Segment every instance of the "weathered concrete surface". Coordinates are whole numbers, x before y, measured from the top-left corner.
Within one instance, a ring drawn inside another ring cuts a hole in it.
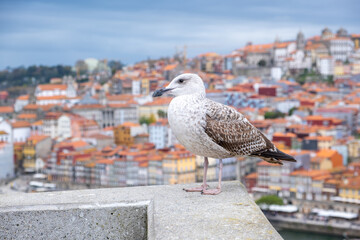
[[[42,234],[46,240],[50,233],[56,239],[64,237],[60,233],[71,233],[68,239],[106,239],[106,235],[113,239],[141,239],[145,234],[150,239],[263,239],[282,239],[248,195],[245,188],[238,182],[225,182],[223,186],[223,192],[216,196],[206,196],[199,193],[185,193],[182,189],[193,185],[181,185],[99,189],[45,193],[23,194],[16,196],[3,196],[0,200],[0,240],[5,236],[9,236],[13,239],[24,239],[24,236],[31,236],[35,239],[42,239],[38,236]],[[44,222],[36,233],[32,231],[30,226],[38,225],[37,218]],[[119,219],[115,221],[114,212],[120,213]],[[216,186],[215,182],[209,185]],[[59,226],[60,221],[65,223]],[[3,219],[6,214],[8,219]],[[4,235],[4,229],[8,230]],[[129,224],[124,226],[124,222]],[[55,234],[54,229],[58,230]]]
[[[15,235],[17,239],[117,239],[147,239],[147,204],[138,204],[114,204],[92,205],[47,205],[28,207],[20,207],[11,209],[10,211],[0,212],[1,225],[0,228],[0,239],[13,239]]]

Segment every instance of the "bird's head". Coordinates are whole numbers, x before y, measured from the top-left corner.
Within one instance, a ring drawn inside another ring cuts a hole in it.
[[[201,78],[196,74],[195,74],[185,73],[187,74],[182,74],[174,78],[166,88],[159,89],[157,90],[153,93],[153,97],[157,97],[161,96],[166,93],[173,96],[178,97],[176,96],[195,94],[204,94],[205,96],[205,87],[203,82]]]

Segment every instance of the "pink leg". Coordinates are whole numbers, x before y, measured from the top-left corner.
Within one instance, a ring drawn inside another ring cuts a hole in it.
[[[203,180],[203,184],[199,187],[190,188],[182,189],[185,190],[187,192],[202,192],[202,191],[207,189],[208,187],[208,186],[206,182],[207,175],[208,163],[208,158],[206,157],[204,157],[204,169]]]
[[[215,189],[206,189],[202,191],[202,194],[207,195],[216,195],[220,193],[221,192],[221,188],[222,174],[223,164],[222,159],[219,159],[219,178],[218,187]]]

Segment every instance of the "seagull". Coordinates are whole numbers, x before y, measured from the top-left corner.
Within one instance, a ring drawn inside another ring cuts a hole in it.
[[[206,97],[205,87],[203,81],[197,74],[185,73],[174,78],[166,88],[159,89],[154,92],[152,96],[157,97],[167,94],[174,97],[171,101],[168,108],[168,121],[172,131],[180,143],[189,151],[196,155],[204,156],[204,169],[203,184],[199,187],[183,189],[188,192],[200,192],[206,195],[218,195],[221,191],[222,170],[223,166],[222,159],[237,156],[249,156],[258,157],[268,162],[282,165],[282,161],[297,162],[293,157],[277,149],[273,143],[259,130],[255,127],[239,112],[233,108],[211,100]],[[219,159],[219,177],[217,189],[208,189],[206,178],[209,157]]]

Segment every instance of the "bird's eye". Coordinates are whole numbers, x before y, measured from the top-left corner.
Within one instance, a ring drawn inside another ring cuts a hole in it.
[[[184,81],[184,79],[179,79],[178,81],[179,83],[183,83]]]

